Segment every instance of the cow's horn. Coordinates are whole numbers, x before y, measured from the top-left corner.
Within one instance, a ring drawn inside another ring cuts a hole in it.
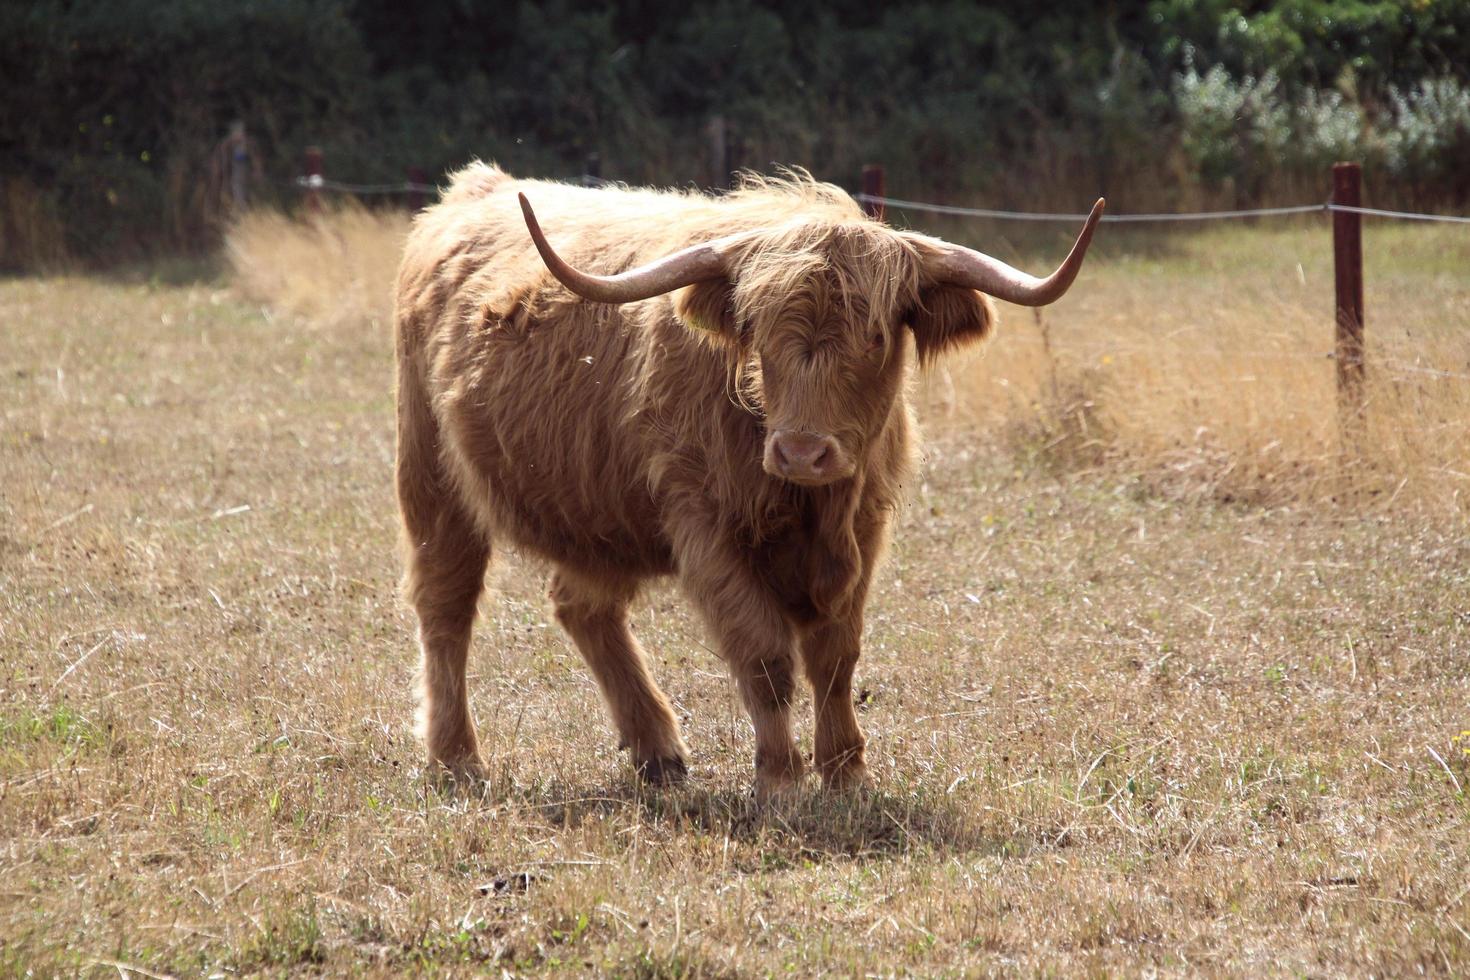
[[[602,303],[626,303],[660,295],[690,284],[722,277],[727,274],[727,251],[736,238],[724,238],[683,249],[651,263],[612,276],[602,276],[585,273],[571,266],[552,249],[541,228],[526,195],[521,193],[519,199],[528,229],[539,253],[551,273],[567,288],[583,298]]]
[[[1079,236],[1067,257],[1052,274],[1043,279],[1029,275],[989,255],[957,245],[951,245],[932,260],[931,275],[939,282],[972,288],[1009,302],[1029,306],[1041,306],[1054,302],[1066,293],[1078,274],[1095,229],[1105,207],[1105,200],[1100,198],[1094,205]]]

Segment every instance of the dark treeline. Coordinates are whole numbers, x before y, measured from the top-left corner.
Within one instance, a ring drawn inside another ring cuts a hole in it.
[[[7,0],[0,8],[0,267],[21,268],[71,259],[92,262],[212,245],[225,199],[222,139],[235,119],[246,123],[259,172],[251,177],[252,199],[288,203],[306,144],[323,147],[330,177],[363,182],[402,181],[411,165],[433,178],[477,155],[524,173],[573,177],[597,153],[604,176],[633,182],[710,183],[724,179],[711,147],[713,120],[722,119],[732,164],[761,170],[788,163],[851,186],[864,162],[885,163],[892,193],[1005,206],[1074,207],[1089,194],[1105,191],[1122,209],[1255,204],[1320,193],[1332,159],[1362,159],[1376,204],[1458,205],[1470,196],[1470,4],[1460,1],[1197,0],[1051,5],[1018,0],[880,5],[852,0],[670,2],[481,4],[465,0],[407,5],[391,0]]]

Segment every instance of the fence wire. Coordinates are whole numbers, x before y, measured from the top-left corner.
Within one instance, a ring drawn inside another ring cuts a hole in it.
[[[1201,221],[1340,211],[1377,217],[1470,224],[1470,217],[1397,211],[1341,205],[1330,202],[1323,203],[1266,208],[1195,212],[1112,214],[1104,213],[1101,222],[1124,223]],[[1047,213],[964,207],[906,200],[862,193],[855,196],[859,201],[896,209],[965,217],[976,217],[1006,220],[1066,222],[1073,223],[1086,220],[1089,215],[1082,213]]]
[[[1470,224],[1470,216],[1446,215],[1341,205],[1330,202],[1265,208],[1193,212],[1160,212],[1156,213],[1104,214],[1099,220],[1110,223],[1154,223],[1238,219],[1324,212],[1342,212],[1393,219]],[[902,210],[957,216],[1025,221],[1073,223],[1086,220],[1089,215],[1082,213],[1047,213],[955,206],[860,193],[854,196],[860,202]],[[402,194],[436,194],[441,190],[437,185],[410,181],[374,184],[341,182],[327,179],[320,175],[298,176],[293,183],[300,188],[367,195]],[[584,186],[604,186],[613,182],[591,175],[585,175],[580,179]]]
[[[1339,211],[1364,215],[1399,219],[1462,223],[1470,223],[1470,217],[1409,212],[1349,206],[1329,203],[1324,208],[1330,211]]]
[[[1224,220],[1317,213],[1342,212],[1391,219],[1470,224],[1470,216],[1445,215],[1341,205],[1328,201],[1323,203],[1264,208],[1195,212],[1104,214],[1100,221],[1115,223],[1138,223]],[[896,209],[954,216],[1026,221],[1074,223],[1088,219],[1088,214],[1026,212],[937,204],[860,193],[853,196],[857,201]],[[292,182],[302,190],[339,192],[366,195],[411,194],[438,194],[442,189],[437,185],[408,181],[393,183],[365,184],[329,180],[321,175],[303,175]],[[1470,381],[1470,375],[1392,360],[1384,360],[1379,363],[1390,372],[1410,373],[1458,381]],[[1332,359],[1336,354],[1258,352],[1255,356],[1291,356],[1313,359]],[[616,182],[585,173],[578,182],[587,187],[613,186]]]
[[[321,190],[370,195],[381,194],[389,194],[438,193],[440,189],[437,185],[407,181],[394,183],[368,184],[346,183],[327,179],[319,175],[298,176],[294,182],[297,186],[307,190]]]

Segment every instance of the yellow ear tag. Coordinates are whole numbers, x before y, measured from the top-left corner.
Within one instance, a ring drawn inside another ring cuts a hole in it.
[[[689,316],[685,320],[686,325],[694,329],[712,333],[717,332],[717,328],[702,318],[693,316]]]

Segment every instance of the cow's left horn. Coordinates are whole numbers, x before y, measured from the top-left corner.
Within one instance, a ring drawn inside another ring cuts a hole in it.
[[[729,247],[738,239],[724,238],[686,248],[651,263],[612,276],[602,276],[585,273],[571,266],[552,249],[541,228],[526,196],[522,193],[519,200],[528,229],[537,249],[550,272],[571,291],[586,299],[606,303],[627,303],[663,294],[693,283],[719,278],[727,275]]]
[[[957,245],[951,245],[932,260],[931,275],[938,282],[972,288],[1009,302],[1029,306],[1041,306],[1054,302],[1066,293],[1078,274],[1095,229],[1105,207],[1105,200],[1100,198],[1094,205],[1079,236],[1067,257],[1052,274],[1043,279],[1029,275],[989,255]]]

